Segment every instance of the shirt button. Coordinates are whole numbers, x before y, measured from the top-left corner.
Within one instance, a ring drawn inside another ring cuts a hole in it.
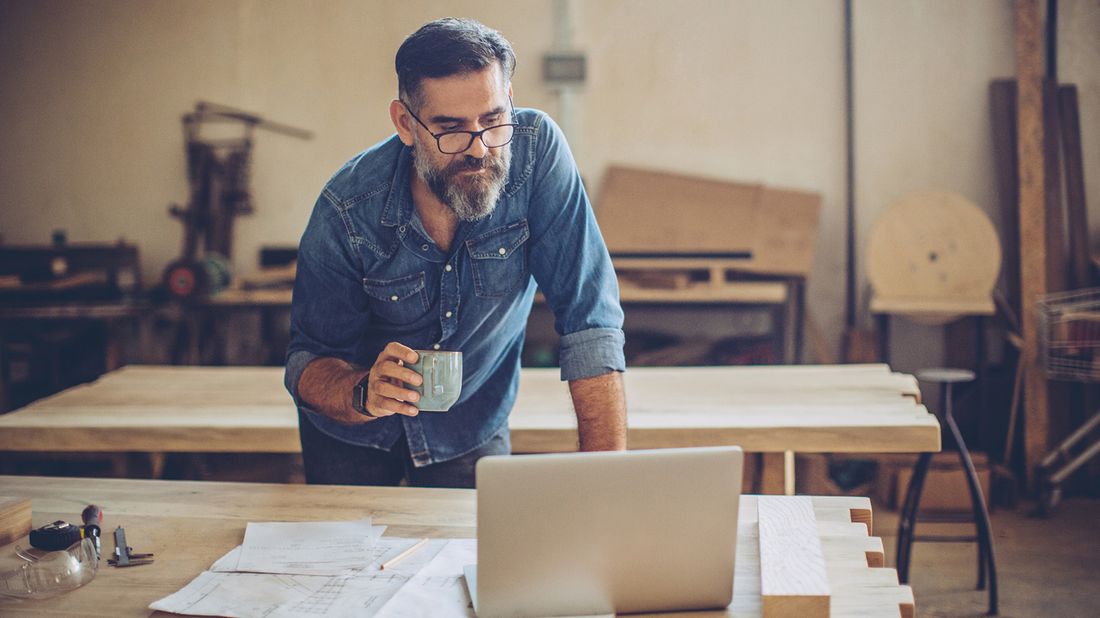
[[[390,297],[391,301],[395,301],[395,302],[399,300],[399,298],[397,295],[393,295]]]
[[[502,247],[498,249],[498,253],[501,255],[505,255],[507,252],[505,248]]]
[[[428,251],[429,249],[429,245],[427,244],[423,244],[421,247],[422,251]]]
[[[449,272],[452,271],[452,266],[449,264],[448,263],[445,267],[445,271]]]
[[[402,234],[404,234],[406,229],[405,226],[400,226],[399,228],[399,232]]]
[[[439,345],[441,344],[437,343],[433,345],[433,349],[435,350],[439,350],[441,346]]]
[[[452,317],[453,313],[454,312],[448,311],[445,313],[445,317],[448,318]]]

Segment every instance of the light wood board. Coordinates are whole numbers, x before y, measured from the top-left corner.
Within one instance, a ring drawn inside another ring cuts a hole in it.
[[[812,268],[820,213],[821,196],[811,193],[776,189],[757,184],[748,184],[611,165],[603,181],[594,210],[610,252],[664,254],[691,253],[725,253],[752,251],[751,259],[734,262],[730,267],[749,272],[806,276]]]
[[[32,507],[31,502],[25,498],[6,496],[0,496],[0,546],[8,544],[21,537],[30,533],[32,521],[31,517]]]
[[[938,421],[918,402],[919,392],[913,376],[893,373],[886,365],[634,368],[624,374],[629,415],[629,443],[632,449],[738,444],[748,452],[919,452],[940,450]],[[283,369],[267,367],[211,367],[127,366],[86,385],[77,386],[0,417],[0,451],[183,452],[300,452],[296,412],[283,384]],[[566,383],[560,381],[558,369],[524,369],[510,422],[514,452],[559,452],[577,449],[576,421]]]
[[[764,618],[827,618],[830,614],[830,590],[816,517],[811,499],[805,496],[759,496],[757,500],[758,516],[762,607]]]
[[[155,552],[154,564],[124,570],[102,566],[94,580],[84,587],[52,599],[30,603],[0,599],[0,615],[53,616],[148,616],[147,604],[178,590],[242,540],[247,521],[290,521],[349,520],[370,516],[374,524],[388,526],[386,535],[407,537],[472,538],[476,532],[476,493],[472,490],[290,485],[235,483],[80,479],[0,476],[3,492],[32,499],[36,524],[58,519],[77,520],[81,509],[91,501],[103,507],[105,530],[122,525],[135,552]],[[817,497],[811,498],[832,591],[833,617],[912,616],[913,606],[912,589],[898,584],[894,569],[869,567],[864,554],[875,546],[863,525],[850,522],[851,509],[870,509],[867,498]],[[690,613],[695,618],[716,618],[722,616],[755,617],[761,615],[758,526],[756,496],[741,497],[733,603],[725,610]]]

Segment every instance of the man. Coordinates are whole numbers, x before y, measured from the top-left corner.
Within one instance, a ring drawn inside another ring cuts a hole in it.
[[[562,380],[568,380],[577,417],[581,450],[625,449],[626,416],[621,374],[624,369],[622,315],[614,271],[571,154],[559,129],[543,112],[512,108],[511,78],[516,60],[510,44],[498,33],[473,20],[445,19],[431,22],[406,39],[396,54],[399,94],[388,110],[398,133],[348,161],[323,188],[300,244],[285,384],[297,403],[306,477],[309,483],[361,484],[474,487],[474,463],[484,455],[509,453],[508,416],[516,395],[525,329],[537,283],[557,319]],[[417,394],[404,384],[420,385],[421,377],[406,366],[418,359],[415,348],[463,351],[463,381],[461,398],[446,412],[418,412]]]

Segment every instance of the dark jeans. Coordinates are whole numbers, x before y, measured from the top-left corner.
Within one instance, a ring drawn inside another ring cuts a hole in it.
[[[492,437],[489,441],[473,451],[455,459],[422,467],[414,467],[404,435],[398,440],[391,452],[350,444],[336,439],[318,430],[308,418],[299,412],[299,425],[306,481],[310,484],[333,484],[395,486],[407,478],[409,486],[468,488],[475,488],[475,466],[478,459],[488,455],[511,454],[510,437],[507,427]]]

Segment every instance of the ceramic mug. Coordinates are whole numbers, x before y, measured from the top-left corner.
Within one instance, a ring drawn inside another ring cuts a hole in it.
[[[462,361],[462,352],[454,351],[416,350],[419,356],[417,362],[407,366],[424,378],[421,385],[406,384],[406,387],[420,394],[419,400],[411,403],[422,411],[447,411],[460,397],[463,376]]]

